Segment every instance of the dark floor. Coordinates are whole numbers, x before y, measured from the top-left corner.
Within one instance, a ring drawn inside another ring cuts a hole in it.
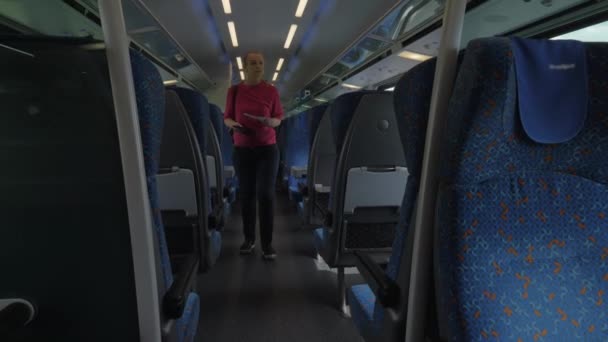
[[[358,342],[362,341],[350,319],[343,317],[338,309],[337,296],[336,274],[328,271],[319,271],[315,264],[311,229],[301,229],[300,222],[286,195],[278,194],[275,224],[274,245],[278,255],[274,263],[262,260],[259,242],[256,246],[256,253],[248,256],[239,256],[238,249],[242,240],[239,209],[235,208],[223,234],[223,244],[222,255],[212,270],[199,279],[199,291],[201,298],[201,318],[199,328],[199,341],[254,342],[269,342],[280,341],[295,342],[338,341]],[[358,280],[358,276],[346,276],[350,284]]]

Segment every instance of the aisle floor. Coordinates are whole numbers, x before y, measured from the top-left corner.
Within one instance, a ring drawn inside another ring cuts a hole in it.
[[[198,286],[201,299],[201,315],[199,329],[199,341],[225,342],[320,342],[327,341],[362,342],[351,319],[342,316],[338,308],[336,274],[319,265],[315,258],[311,228],[301,228],[300,220],[285,194],[278,194],[275,221],[274,246],[278,254],[276,261],[266,261],[261,258],[261,250],[258,237],[255,254],[247,256],[239,255],[238,249],[242,241],[240,209],[235,207],[224,231],[222,255],[212,270],[199,278]],[[347,275],[347,285],[361,281],[359,275]]]

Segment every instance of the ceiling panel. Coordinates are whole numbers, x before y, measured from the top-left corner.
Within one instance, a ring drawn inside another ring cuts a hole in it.
[[[231,0],[232,14],[228,16],[224,13],[221,0],[207,0],[217,27],[217,34],[210,23],[205,0],[143,0],[165,27],[212,79],[220,81],[229,77],[226,55],[235,64],[234,58],[249,50],[260,50],[266,57],[266,78],[271,79],[279,57],[287,58],[277,84],[283,99],[289,98],[313,80],[315,76],[344,52],[353,43],[402,1],[394,0],[309,0],[303,18],[296,18],[295,13],[299,0]],[[228,19],[235,22],[239,44],[238,49],[232,46],[227,25]],[[289,28],[293,23],[299,26],[290,49],[286,51],[283,47]],[[226,49],[227,55],[223,52],[218,42],[218,37],[222,41]]]

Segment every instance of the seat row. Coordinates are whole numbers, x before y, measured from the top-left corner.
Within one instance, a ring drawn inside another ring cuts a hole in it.
[[[196,281],[199,274],[212,268],[220,253],[224,218],[234,193],[232,173],[225,174],[222,150],[222,112],[202,95],[191,89],[164,86],[157,67],[137,51],[130,51],[148,199],[144,204],[153,224],[153,240],[137,235],[128,200],[131,195],[123,175],[134,170],[124,168],[106,53],[101,45],[87,39],[9,36],[0,38],[1,43],[12,49],[1,49],[0,95],[4,108],[0,126],[0,148],[4,167],[0,175],[0,199],[3,222],[0,232],[1,267],[4,275],[0,287],[0,336],[9,340],[30,341],[53,339],[67,341],[135,341],[143,334],[141,319],[150,313],[142,311],[142,300],[154,302],[139,291],[145,270],[135,268],[135,245],[148,244],[154,254],[144,256],[156,277],[156,287],[163,339],[169,341],[193,341],[197,332],[200,307]]]
[[[433,340],[468,341],[494,338],[517,341],[548,339],[601,341],[608,338],[608,316],[603,297],[608,285],[608,230],[604,227],[608,192],[604,152],[608,147],[607,112],[608,45],[563,41],[530,40],[514,38],[489,38],[472,41],[459,57],[458,70],[441,141],[439,179],[435,225],[423,228],[434,232],[431,296],[421,302],[432,309],[428,319],[423,317],[428,337]],[[339,302],[349,304],[352,319],[366,341],[404,341],[408,309],[417,312],[409,298],[412,259],[417,241],[413,231],[436,63],[433,58],[411,69],[398,81],[393,94],[363,91],[340,96],[325,109],[311,146],[304,189],[305,221],[322,225],[314,231],[315,248],[329,266],[338,268]],[[367,283],[351,287],[345,296],[344,267],[356,266]]]

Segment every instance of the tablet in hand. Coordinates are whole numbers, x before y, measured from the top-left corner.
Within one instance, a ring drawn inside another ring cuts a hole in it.
[[[253,114],[243,113],[243,115],[252,119],[262,122],[265,120],[265,117],[252,115]]]

